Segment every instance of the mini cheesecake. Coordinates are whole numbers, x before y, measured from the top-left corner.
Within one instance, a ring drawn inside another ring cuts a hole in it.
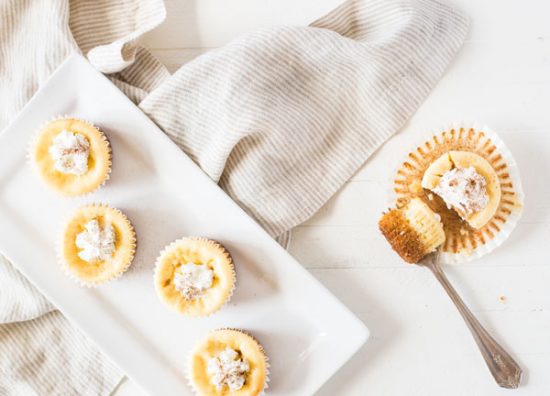
[[[236,279],[233,261],[227,249],[219,243],[206,238],[198,237],[186,237],[173,242],[162,251],[157,259],[155,268],[154,279],[155,288],[160,299],[170,307],[182,314],[188,316],[207,316],[217,311],[228,302],[234,290]]]
[[[197,395],[204,396],[254,396],[261,395],[267,387],[269,371],[269,365],[264,350],[257,340],[242,330],[232,329],[219,329],[211,332],[196,344],[189,357],[188,377],[190,384]]]
[[[96,286],[121,276],[130,266],[134,257],[136,245],[136,235],[133,227],[128,219],[120,210],[101,204],[91,204],[79,208],[71,217],[64,227],[59,255],[62,263],[67,273],[82,285],[89,286]]]
[[[422,187],[431,191],[441,197],[448,207],[453,210],[474,229],[480,229],[492,219],[499,207],[501,196],[500,182],[495,171],[489,162],[475,153],[463,151],[449,151],[441,156],[430,165],[424,174],[421,183]]]
[[[392,186],[397,207],[402,208],[412,199],[419,198],[441,217],[445,233],[445,242],[439,249],[445,254],[443,260],[465,260],[469,257],[478,257],[495,248],[509,235],[523,209],[523,196],[517,167],[511,154],[496,133],[485,127],[472,126],[465,124],[441,130],[430,137],[410,151],[396,171]]]
[[[39,176],[46,185],[64,195],[69,196],[78,196],[94,191],[103,185],[109,177],[111,169],[111,147],[105,135],[95,126],[89,122],[74,118],[57,118],[45,124],[40,130],[30,150],[30,158]]]

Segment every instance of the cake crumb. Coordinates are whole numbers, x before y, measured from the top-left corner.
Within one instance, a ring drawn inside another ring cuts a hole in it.
[[[432,193],[429,193],[427,196],[430,201],[433,201],[434,197]]]
[[[500,296],[499,297],[499,301],[504,304],[505,302],[506,304],[507,300],[506,296],[502,295]]]

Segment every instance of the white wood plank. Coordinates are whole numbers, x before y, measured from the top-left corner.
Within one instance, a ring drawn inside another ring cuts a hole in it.
[[[181,48],[220,47],[241,34],[260,28],[282,25],[306,25],[328,12],[344,1],[342,0],[328,0],[318,1],[310,0],[297,2],[293,0],[189,0],[165,0],[168,16],[166,21],[158,28],[143,37],[142,42],[150,48]]]
[[[291,247],[291,252],[307,269],[319,269],[323,268],[334,269],[349,269],[358,268],[387,269],[403,267],[404,263],[390,249],[383,237],[377,231],[375,222],[368,231],[364,225],[344,226],[333,225],[306,227],[298,227],[294,232]],[[518,272],[529,266],[541,266],[548,267],[548,257],[540,254],[541,246],[547,245],[550,240],[550,224],[519,224],[507,242],[490,254],[478,260],[460,265],[477,268],[484,267],[492,268],[496,271],[503,267],[515,267]]]
[[[510,391],[499,389],[494,383],[468,331],[446,295],[427,270],[412,265],[400,269],[378,270],[312,270],[313,274],[331,290],[367,324],[372,332],[372,338],[359,352],[318,394],[323,396],[336,395],[484,395],[507,395]],[[463,267],[447,270],[449,277],[489,331],[510,350],[527,371],[526,382],[514,395],[547,395],[550,345],[550,323],[549,300],[546,293],[550,272],[548,267],[530,267],[521,272],[508,268],[495,270]],[[500,300],[501,295],[506,297],[505,303]]]
[[[344,0],[302,0],[298,2],[290,0],[165,0],[168,15],[167,20],[160,27],[149,33],[143,38],[143,42],[152,48],[188,48],[221,46],[239,35],[255,29],[280,25],[306,25],[338,6]],[[459,8],[467,12],[472,19],[470,40],[498,43],[515,43],[536,38],[547,39],[550,34],[550,26],[548,22],[547,0],[528,0],[520,2],[516,0],[487,0],[483,1],[461,0],[451,2]]]
[[[187,48],[185,49],[150,49],[151,53],[155,56],[166,66],[168,70],[172,73],[176,72],[181,66],[197,57],[206,52],[210,50],[209,48]]]

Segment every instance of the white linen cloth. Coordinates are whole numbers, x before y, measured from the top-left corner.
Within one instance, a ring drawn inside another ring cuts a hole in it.
[[[430,92],[461,45],[467,33],[468,19],[450,6],[431,0],[351,0],[307,27],[276,27],[247,34],[184,65],[173,75],[135,41],[139,36],[161,23],[166,15],[161,0],[91,1],[79,0],[4,0],[0,2],[0,128],[6,126],[43,82],[70,53],[83,52],[97,69],[107,74],[147,114],[214,180],[273,236],[285,239],[289,230],[315,213],[343,184],[377,148],[403,125]],[[108,395],[120,380],[123,373],[70,323],[4,258],[0,258],[0,343],[0,395]]]

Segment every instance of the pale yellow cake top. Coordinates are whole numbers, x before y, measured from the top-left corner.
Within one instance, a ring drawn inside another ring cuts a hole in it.
[[[176,240],[163,250],[157,260],[154,279],[155,287],[160,298],[167,304],[182,314],[189,316],[206,316],[219,310],[231,297],[236,280],[233,261],[227,250],[220,243],[204,238],[196,238],[192,237]],[[176,277],[184,271],[186,266],[200,267],[211,276],[211,283],[206,288],[202,289],[192,298],[187,298],[181,289],[176,288]]]
[[[268,364],[263,348],[253,337],[239,330],[230,329],[214,330],[197,344],[190,355],[189,364],[189,379],[197,394],[213,396],[255,396],[261,394],[265,388],[268,378]],[[230,348],[238,353],[240,358],[248,364],[249,369],[246,374],[243,386],[238,390],[230,390],[226,384],[221,390],[216,387],[211,380],[211,375],[208,371],[208,362],[227,349],[226,348]]]
[[[88,205],[78,209],[65,226],[60,254],[63,264],[70,275],[84,285],[91,286],[97,285],[121,276],[130,266],[134,256],[136,244],[135,231],[126,216],[120,210],[103,205]],[[77,237],[86,231],[86,226],[95,219],[98,223],[100,228],[104,229],[107,225],[111,225],[114,233],[114,244],[113,251],[109,258],[102,260],[92,260],[88,262],[82,258],[82,249],[77,246]]]
[[[111,167],[111,151],[109,143],[103,133],[93,125],[85,121],[73,118],[59,118],[48,123],[40,130],[31,150],[31,159],[35,166],[41,179],[50,187],[64,195],[75,196],[84,194],[96,190],[108,179]],[[85,173],[81,174],[64,173],[56,169],[56,163],[50,151],[55,138],[64,131],[83,136],[89,145],[89,154],[87,160],[87,169]]]

